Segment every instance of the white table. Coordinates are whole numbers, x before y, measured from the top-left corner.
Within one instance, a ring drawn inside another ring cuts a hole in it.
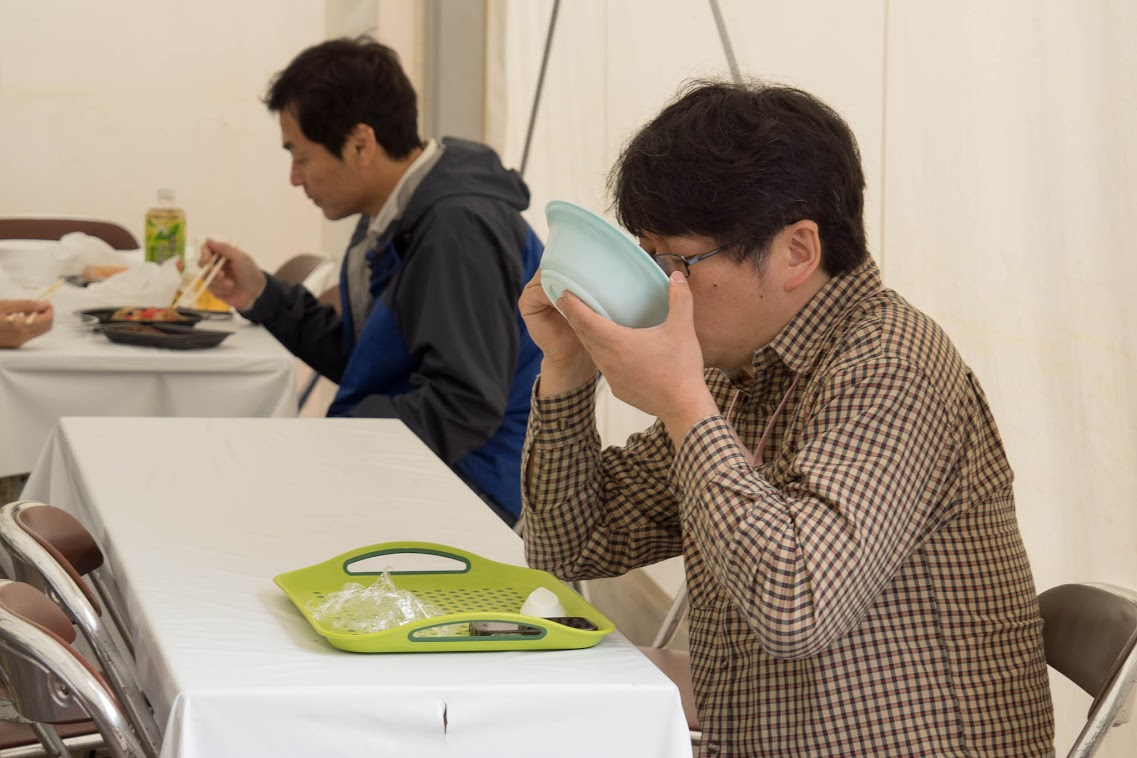
[[[88,525],[107,553],[137,641],[141,683],[166,731],[162,757],[283,756],[526,756],[640,756],[690,758],[690,747],[677,689],[618,633],[587,650],[454,653],[354,654],[336,650],[319,637],[272,582],[272,576],[381,541],[422,540],[455,546],[494,560],[524,565],[521,541],[399,421],[340,419],[117,419],[71,418],[62,420],[25,490],[25,497],[64,507]]]
[[[232,320],[203,322],[199,327],[235,332],[219,346],[203,350],[179,351],[116,344],[81,324],[74,311],[91,305],[76,288],[63,287],[52,300],[57,313],[52,331],[14,350],[0,350],[0,477],[29,471],[57,420],[64,416],[198,416],[265,417],[296,416],[295,359],[266,330],[237,317]]]

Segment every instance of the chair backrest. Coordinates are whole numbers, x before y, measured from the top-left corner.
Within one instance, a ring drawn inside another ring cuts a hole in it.
[[[1063,585],[1049,589],[1038,597],[1044,625],[1043,634],[1048,664],[1071,680],[1094,698],[1085,726],[1068,755],[1072,758],[1093,755],[1111,728],[1128,721],[1137,680],[1137,593],[1122,587],[1087,583]]]
[[[274,272],[274,276],[289,284],[301,284],[317,268],[329,259],[315,254],[299,254],[287,260]]]
[[[319,294],[317,298],[320,303],[330,305],[334,308],[337,313],[340,313],[342,304],[339,285],[329,287]]]
[[[47,593],[80,630],[102,668],[128,719],[143,742],[147,755],[156,757],[161,738],[152,711],[138,683],[131,659],[121,651],[102,620],[99,605],[72,560],[92,573],[102,562],[102,554],[89,533],[78,520],[53,506],[30,501],[19,501],[0,507],[0,544],[10,553],[17,578]],[[123,622],[118,632],[125,643],[131,635]],[[110,599],[112,594],[107,587],[104,599]]]
[[[116,223],[98,220],[66,218],[0,218],[0,239],[58,240],[68,233],[81,232],[103,240],[115,250],[134,250],[139,248],[139,242],[130,231]]]
[[[146,754],[111,692],[96,671],[69,643],[74,640],[74,629],[60,609],[38,590],[25,583],[0,580],[0,666],[13,704],[25,718],[43,723],[70,722],[90,716],[103,736],[106,746],[115,758],[145,758]]]

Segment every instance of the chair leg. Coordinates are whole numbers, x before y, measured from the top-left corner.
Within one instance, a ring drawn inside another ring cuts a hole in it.
[[[38,739],[43,746],[46,754],[52,758],[71,758],[70,752],[56,731],[50,726],[38,722],[34,722],[29,724]]]
[[[312,375],[303,389],[300,394],[298,402],[298,408],[303,409],[318,383],[321,375],[313,370]]]

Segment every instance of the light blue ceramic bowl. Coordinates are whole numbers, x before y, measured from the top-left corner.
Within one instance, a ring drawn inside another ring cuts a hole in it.
[[[575,204],[556,200],[548,203],[545,210],[550,229],[541,265],[543,290],[554,304],[565,290],[574,294],[597,313],[623,326],[638,328],[657,326],[666,319],[668,311],[668,278],[651,257],[622,232],[602,218]]]

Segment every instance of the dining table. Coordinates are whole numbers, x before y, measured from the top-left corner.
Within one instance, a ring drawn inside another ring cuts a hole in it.
[[[154,416],[289,417],[297,415],[296,360],[270,333],[235,314],[212,314],[222,319],[201,321],[194,329],[232,332],[219,345],[205,349],[181,350],[113,343],[79,312],[105,303],[92,299],[82,288],[66,285],[53,293],[54,323],[52,330],[16,349],[0,350],[0,478],[29,472],[58,419],[65,416]]]
[[[501,563],[524,567],[523,541],[400,421],[383,419],[107,418],[60,418],[24,489],[24,499],[53,504],[77,516],[101,546],[133,639],[139,680],[163,729],[162,758],[216,758],[220,756],[458,756],[572,758],[586,756],[690,758],[691,748],[678,688],[617,630],[585,649],[446,651],[444,646],[422,646],[427,652],[347,652],[331,645],[273,582],[274,577],[376,544],[427,541]]]

